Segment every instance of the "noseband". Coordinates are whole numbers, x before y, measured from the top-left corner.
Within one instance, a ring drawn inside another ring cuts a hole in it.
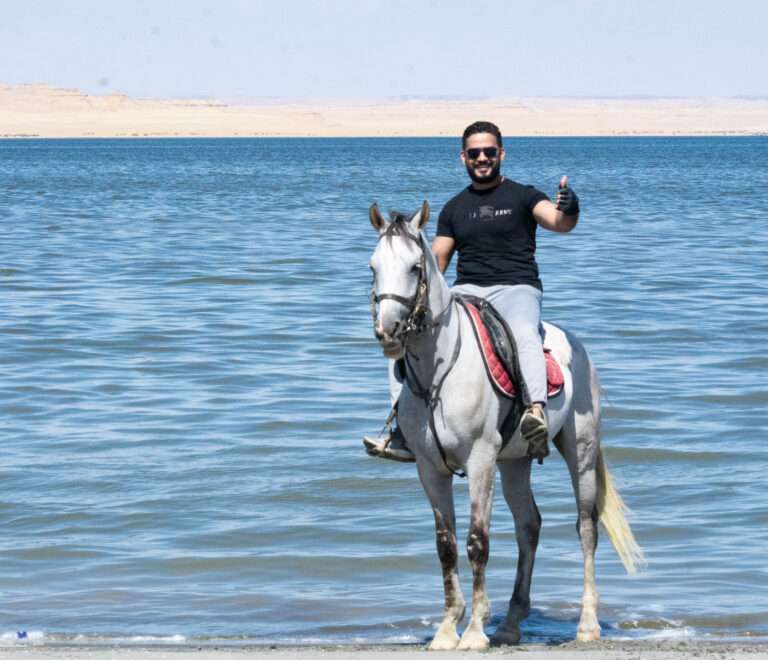
[[[373,287],[369,299],[373,321],[375,327],[378,320],[376,305],[385,300],[393,300],[403,305],[410,311],[404,322],[396,324],[395,333],[391,336],[404,344],[408,336],[413,333],[419,334],[432,325],[425,320],[428,310],[429,289],[426,270],[426,258],[425,247],[421,237],[415,237],[402,227],[399,235],[417,244],[420,250],[419,275],[416,290],[413,296],[406,297],[393,293],[385,293],[377,295]],[[381,235],[379,240],[385,236]]]

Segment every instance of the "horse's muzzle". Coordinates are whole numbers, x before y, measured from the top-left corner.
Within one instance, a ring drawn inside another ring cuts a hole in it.
[[[382,347],[383,351],[385,357],[392,359],[399,359],[403,357],[405,352],[403,346],[400,342],[396,342],[392,344],[386,344],[382,343]]]
[[[382,348],[385,356],[389,358],[397,359],[402,356],[403,350],[403,345],[401,340],[384,332],[380,325],[376,324],[374,327],[374,333]]]

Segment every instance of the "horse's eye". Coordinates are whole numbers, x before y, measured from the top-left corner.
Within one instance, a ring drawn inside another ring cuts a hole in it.
[[[411,272],[417,274],[421,272],[421,266],[420,264],[416,264],[411,268]]]

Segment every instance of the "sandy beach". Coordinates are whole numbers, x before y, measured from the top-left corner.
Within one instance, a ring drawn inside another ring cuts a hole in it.
[[[44,84],[0,86],[0,137],[82,138],[87,137],[423,137],[455,136],[467,124],[479,118],[493,119],[510,136],[715,135],[745,135],[768,134],[768,99],[663,99],[508,98],[469,100],[442,100],[420,99],[396,101],[331,103],[272,103],[233,105],[217,101],[136,99],[117,93],[97,97],[74,89],[54,88]]]
[[[646,660],[726,659],[731,660],[753,660],[768,657],[768,647],[759,645],[710,644],[679,642],[607,642],[588,644],[571,643],[557,646],[531,645],[495,648],[485,652],[428,652],[420,646],[268,647],[221,648],[199,647],[176,647],[168,648],[146,647],[26,647],[0,648],[0,660],[176,660],[192,657],[202,660],[245,660],[253,658],[272,660],[402,660],[412,657],[471,660],[490,657],[495,658],[518,656],[527,660],[635,660],[639,658]]]

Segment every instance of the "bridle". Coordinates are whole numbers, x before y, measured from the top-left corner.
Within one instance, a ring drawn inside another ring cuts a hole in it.
[[[439,325],[444,314],[452,307],[455,299],[452,295],[445,308],[436,315],[431,314],[431,321],[427,318],[429,310],[429,287],[426,269],[426,252],[428,248],[421,233],[416,238],[401,225],[392,232],[405,237],[418,245],[420,250],[419,277],[415,293],[410,298],[393,293],[376,294],[373,288],[369,297],[374,328],[378,320],[375,306],[383,300],[394,300],[405,306],[409,310],[409,314],[403,322],[397,324],[392,337],[399,340],[405,349],[404,362],[404,380],[415,396],[424,401],[429,414],[428,423],[444,465],[453,474],[462,477],[466,476],[464,472],[450,465],[444,448],[440,440],[435,421],[435,409],[442,403],[441,394],[443,384],[457,362],[462,345],[460,327],[450,360],[440,377],[427,384],[421,383],[409,360],[409,356],[419,359],[408,350],[407,343],[410,336],[420,334],[429,328],[433,328]],[[397,403],[395,403],[385,424],[385,430],[397,415]],[[380,236],[378,240],[391,234],[385,233]],[[436,366],[444,361],[440,357]]]
[[[370,294],[369,300],[374,327],[377,325],[378,317],[376,306],[383,300],[394,300],[404,306],[410,311],[404,321],[397,323],[392,338],[401,341],[404,345],[410,335],[414,334],[419,335],[428,328],[436,326],[443,311],[431,323],[426,320],[429,309],[429,288],[426,269],[426,249],[422,236],[416,237],[403,228],[398,235],[405,237],[416,244],[420,250],[419,275],[415,292],[412,296],[408,297],[393,293],[375,294],[375,283]],[[384,238],[384,233],[378,239]]]

